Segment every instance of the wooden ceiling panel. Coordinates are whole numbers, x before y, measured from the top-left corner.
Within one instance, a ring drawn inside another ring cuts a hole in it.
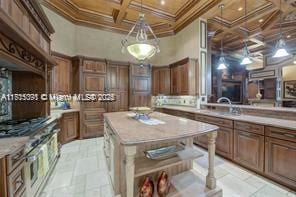
[[[184,7],[192,0],[143,0],[143,6],[145,7],[149,7],[155,10],[159,10],[170,14],[172,15],[176,15],[180,10],[184,9]],[[142,0],[134,0],[139,6]],[[161,3],[164,2],[164,4]]]
[[[81,9],[88,11],[97,12],[102,14],[111,15],[114,8],[113,4],[108,4],[104,3],[107,1],[103,0],[72,0],[68,2],[71,2]],[[120,5],[118,2],[118,9]]]

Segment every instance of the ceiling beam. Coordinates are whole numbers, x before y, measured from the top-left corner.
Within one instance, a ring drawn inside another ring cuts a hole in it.
[[[120,25],[126,15],[126,11],[129,5],[132,0],[122,0],[122,2],[121,6],[119,10],[119,12],[115,20],[116,25]]]

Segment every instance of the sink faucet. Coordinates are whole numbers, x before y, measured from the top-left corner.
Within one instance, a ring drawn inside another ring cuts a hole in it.
[[[234,112],[233,111],[232,103],[230,99],[226,97],[222,97],[218,99],[217,102],[217,103],[221,103],[222,100],[226,100],[229,104],[230,105],[229,112],[230,113]]]

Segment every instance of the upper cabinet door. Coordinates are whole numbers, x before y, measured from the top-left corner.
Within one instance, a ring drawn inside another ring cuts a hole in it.
[[[118,91],[119,87],[117,86],[119,85],[118,82],[119,77],[118,76],[118,66],[110,66],[109,64],[107,73],[108,85],[108,92],[114,92]]]
[[[159,85],[160,81],[159,83],[160,79],[160,70],[158,69],[153,69],[152,74],[152,94],[156,96],[157,95],[159,94],[159,87],[160,83]]]
[[[88,60],[84,60],[83,63],[83,70],[84,72],[88,72],[104,74],[106,73],[106,63],[102,61],[96,61]]]
[[[53,69],[53,75],[52,79],[53,85],[52,83],[53,91],[51,92],[58,94],[70,94],[72,89],[71,84],[71,77],[72,67],[71,60],[59,57],[55,57],[55,62],[56,60],[57,64]]]
[[[119,66],[118,69],[118,83],[119,91],[124,91],[128,92],[129,88],[129,70],[128,66]]]
[[[95,74],[85,73],[84,76],[84,88],[85,93],[101,93],[105,91],[106,83],[106,76],[104,75]]]
[[[162,94],[166,95],[170,95],[170,69],[168,68],[164,68],[159,71],[159,93]]]

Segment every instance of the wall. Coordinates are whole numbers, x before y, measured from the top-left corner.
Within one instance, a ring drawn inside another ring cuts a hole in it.
[[[52,40],[51,45],[51,49],[54,51],[71,56],[75,56],[75,25],[70,22],[62,17],[61,17],[54,12],[47,8],[43,6],[43,8],[46,14],[49,19],[55,30],[55,33],[52,35],[51,40]]]
[[[161,52],[153,59],[152,60],[152,64],[157,65],[164,65],[172,63],[185,58],[188,57],[197,59],[199,55],[198,42],[199,44],[199,19],[197,19],[185,28],[173,36],[162,38],[160,38],[160,48]]]
[[[44,10],[55,30],[55,32],[52,36],[52,50],[61,53],[71,56],[80,55],[123,61],[135,61],[128,53],[122,54],[121,49],[121,41],[125,36],[125,35],[82,26],[75,25],[51,10],[43,6]],[[166,65],[187,57],[194,58],[198,58],[199,27],[198,20],[196,20],[179,32],[176,35],[162,38],[160,38],[160,49],[162,51],[149,61],[154,65]]]

